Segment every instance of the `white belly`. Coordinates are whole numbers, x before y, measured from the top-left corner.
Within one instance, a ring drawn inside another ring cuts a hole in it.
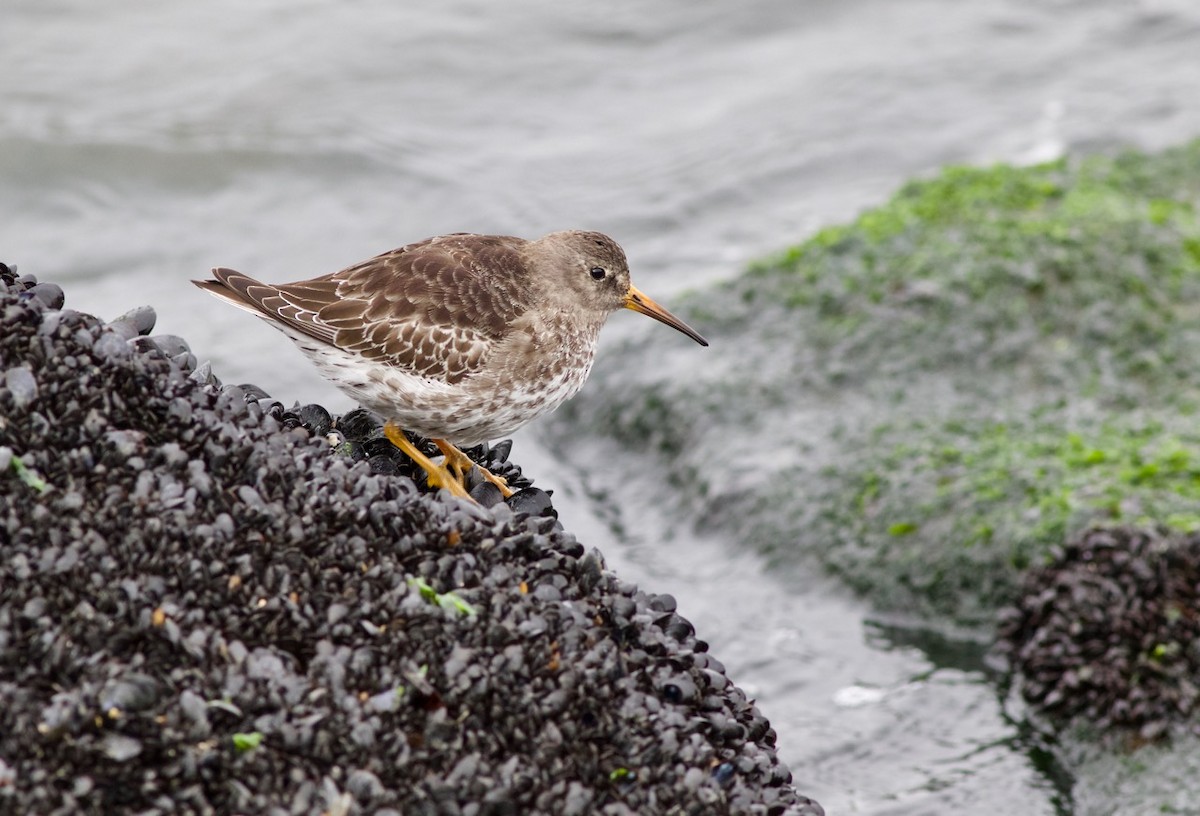
[[[285,329],[288,334],[324,376],[364,407],[394,422],[404,429],[431,438],[445,439],[463,448],[508,435],[539,416],[553,410],[580,390],[591,370],[594,347],[576,351],[570,363],[554,367],[532,382],[518,382],[504,369],[484,371],[453,384],[415,376],[395,367],[372,361]]]

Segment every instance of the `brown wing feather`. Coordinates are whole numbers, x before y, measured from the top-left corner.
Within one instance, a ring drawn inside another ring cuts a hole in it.
[[[512,237],[459,234],[435,238],[390,252],[337,273],[339,300],[321,309],[317,317],[326,326],[337,327],[336,344],[371,359],[394,365],[423,377],[454,383],[480,369],[489,347],[511,329],[512,321],[531,305],[520,249],[525,241]]]
[[[520,250],[525,241],[512,237],[457,234],[431,239],[390,251],[331,275],[282,285],[265,284],[229,269],[213,269],[216,280],[196,283],[210,292],[327,343],[420,376],[453,384],[474,373],[484,364],[488,348],[511,329],[512,321],[529,307],[531,298]]]

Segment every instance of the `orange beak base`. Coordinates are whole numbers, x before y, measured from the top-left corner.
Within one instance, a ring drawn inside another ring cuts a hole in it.
[[[697,332],[680,319],[631,284],[624,303],[624,307],[653,318],[685,334],[702,346],[709,346],[708,342]]]

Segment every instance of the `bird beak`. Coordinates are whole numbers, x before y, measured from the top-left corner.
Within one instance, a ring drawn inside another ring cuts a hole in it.
[[[708,342],[698,333],[677,317],[643,293],[631,284],[624,300],[624,307],[651,317],[687,335],[702,346],[709,346]]]

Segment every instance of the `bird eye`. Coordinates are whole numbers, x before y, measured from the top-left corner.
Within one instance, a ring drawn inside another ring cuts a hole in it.
[[[600,267],[594,267],[590,269],[591,277],[595,280],[602,280],[606,275],[606,270]]]

